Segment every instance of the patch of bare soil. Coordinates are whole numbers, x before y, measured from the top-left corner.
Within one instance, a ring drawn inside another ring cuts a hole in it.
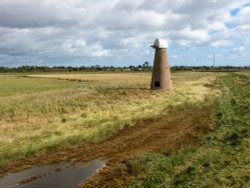
[[[182,149],[201,144],[201,135],[207,134],[212,128],[212,123],[211,110],[208,106],[202,109],[189,109],[177,112],[174,112],[165,118],[149,122],[139,122],[136,126],[125,128],[127,129],[122,130],[93,149],[102,152],[103,156],[108,158],[109,160],[107,167],[102,170],[83,185],[80,187],[105,187],[105,183],[118,178],[126,178],[126,175],[119,171],[116,173],[116,169],[123,160],[142,153],[151,152],[159,152],[168,155],[170,151]]]
[[[171,150],[176,150],[189,147],[200,143],[200,136],[210,132],[212,123],[211,112],[210,107],[201,108],[184,109],[168,113],[164,118],[151,121],[147,121],[139,122],[133,126],[124,128],[105,140],[98,143],[93,143],[86,146],[63,150],[48,154],[39,155],[14,162],[1,171],[0,173],[4,173],[15,169],[19,169],[36,164],[47,163],[53,163],[68,160],[73,163],[84,162],[98,158],[103,158],[107,160],[106,168],[104,168],[87,182],[83,187],[103,187],[104,184],[111,179],[116,178],[114,173],[109,173],[112,169],[125,159],[129,158],[133,156],[147,152],[157,152],[166,153]]]

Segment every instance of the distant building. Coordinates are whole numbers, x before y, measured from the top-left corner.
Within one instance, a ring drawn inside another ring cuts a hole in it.
[[[171,77],[170,66],[168,60],[167,54],[168,42],[164,39],[156,39],[154,43],[151,47],[153,47],[155,50],[154,64],[152,76],[151,85],[151,89],[158,89],[165,90],[169,91],[173,89],[173,86]]]

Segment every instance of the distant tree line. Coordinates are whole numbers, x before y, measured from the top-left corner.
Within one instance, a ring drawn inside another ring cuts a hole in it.
[[[9,67],[0,67],[0,73],[25,73],[30,72],[34,73],[39,72],[74,72],[78,71],[83,72],[93,72],[104,71],[117,72],[121,71],[125,72],[134,71],[152,71],[153,66],[150,66],[148,62],[146,62],[141,65],[135,66],[130,65],[130,66],[119,67],[109,66],[102,66],[98,65],[86,67],[86,66],[75,67],[69,66],[56,66],[52,67],[46,66],[31,66]],[[175,66],[171,67],[172,72],[173,71],[233,71],[250,70],[250,66],[216,66],[217,67],[209,66]]]

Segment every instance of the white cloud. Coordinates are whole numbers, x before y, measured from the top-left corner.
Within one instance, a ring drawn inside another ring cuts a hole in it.
[[[111,55],[110,50],[104,49],[103,48],[101,45],[97,44],[92,44],[94,45],[90,46],[91,51],[90,49],[86,54],[86,56],[95,57],[106,57]]]
[[[241,46],[240,47],[234,48],[232,49],[230,53],[231,53],[232,56],[244,56],[245,54],[245,47]]]
[[[157,2],[154,0],[100,0],[96,1],[86,0],[72,0],[68,1],[50,0],[0,0],[0,56],[4,57],[8,56],[8,62],[12,57],[14,62],[20,56],[26,56],[30,59],[35,59],[38,57],[46,62],[50,58],[58,57],[71,59],[89,57],[114,57],[112,53],[118,53],[125,57],[129,56],[134,59],[139,58],[144,58],[144,53],[137,53],[138,49],[144,49],[145,53],[149,45],[153,42],[156,37],[162,37],[167,38],[172,46],[182,46],[190,48],[194,48],[198,46],[210,46],[223,48],[232,45],[242,46],[250,43],[249,31],[250,23],[248,16],[250,13],[250,7],[242,7],[248,0],[174,0],[162,0]],[[236,8],[240,8],[239,13],[235,16],[230,15],[230,11]],[[4,63],[0,57],[0,65]],[[233,24],[233,29],[227,26]]]
[[[229,40],[217,40],[219,41],[215,41],[211,43],[211,46],[214,47],[219,47],[228,46],[232,46],[233,44],[233,42]]]
[[[99,50],[92,52],[91,55],[93,57],[103,57],[111,55],[110,54],[109,50],[99,49]]]
[[[239,12],[234,18],[234,23],[238,25],[241,25],[250,24],[250,18],[249,20],[250,10],[250,6],[246,6],[248,7],[243,7]]]

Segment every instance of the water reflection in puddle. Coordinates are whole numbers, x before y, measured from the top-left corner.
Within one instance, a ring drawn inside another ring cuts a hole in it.
[[[79,164],[75,165],[71,165],[70,163],[63,162],[51,165],[36,167],[16,173],[12,173],[7,175],[0,179],[0,188],[13,188],[17,187],[18,188],[72,188],[85,181],[89,177],[95,173],[98,169],[102,168],[105,163],[103,160],[97,159],[91,161],[84,165]]]

